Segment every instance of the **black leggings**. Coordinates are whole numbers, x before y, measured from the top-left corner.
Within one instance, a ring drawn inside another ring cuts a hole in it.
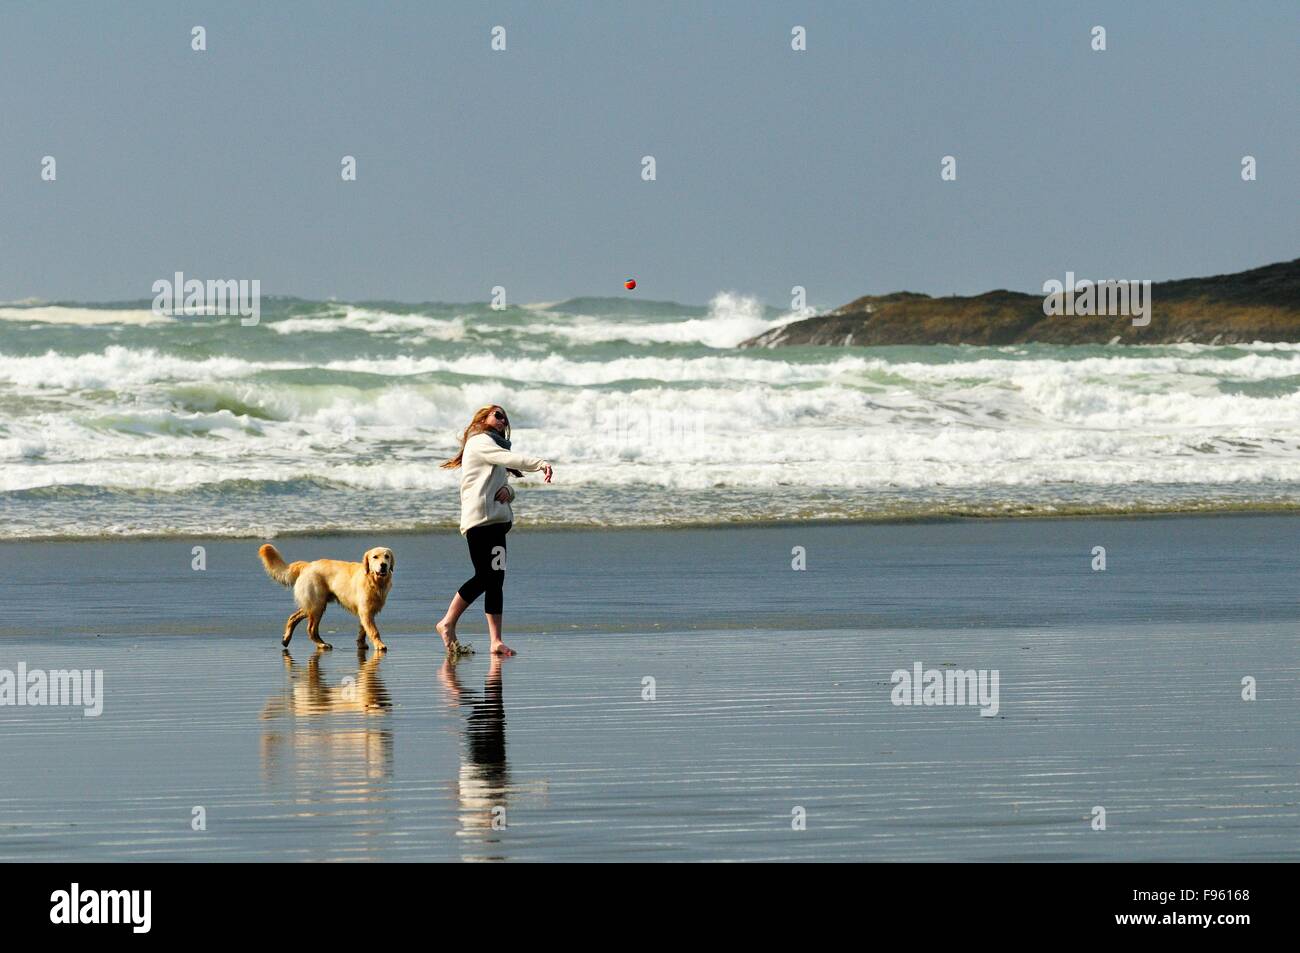
[[[473,603],[481,593],[485,595],[484,609],[486,614],[499,615],[503,612],[503,590],[506,560],[506,535],[510,530],[512,522],[488,524],[472,527],[465,533],[475,574],[459,588],[458,593],[465,602]]]

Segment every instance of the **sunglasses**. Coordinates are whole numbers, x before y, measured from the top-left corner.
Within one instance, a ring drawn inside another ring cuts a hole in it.
[[[506,421],[507,419],[506,415],[502,411],[498,410],[493,412],[492,416],[497,420]]]

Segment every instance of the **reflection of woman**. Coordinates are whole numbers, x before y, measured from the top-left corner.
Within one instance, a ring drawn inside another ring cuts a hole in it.
[[[457,792],[461,810],[461,820],[466,832],[504,828],[506,797],[509,787],[505,740],[505,723],[500,656],[493,656],[481,699],[472,699],[466,726],[464,753],[460,769]],[[454,705],[463,705],[467,694],[458,681],[455,659],[448,657],[439,673]]]
[[[462,468],[460,532],[466,537],[475,573],[454,595],[444,616],[435,626],[449,651],[457,643],[456,624],[463,612],[482,593],[493,655],[515,655],[502,641],[503,588],[505,572],[506,535],[512,526],[513,513],[510,505],[516,494],[508,484],[507,471],[521,477],[523,471],[542,471],[546,482],[551,482],[553,469],[545,459],[526,457],[511,451],[509,418],[499,405],[488,405],[478,410],[462,435],[460,452],[443,464],[443,468]]]
[[[466,738],[468,751],[467,759],[470,764],[478,766],[485,773],[504,780],[506,768],[505,737],[505,716],[503,700],[501,669],[499,658],[494,658],[484,688],[482,699],[474,703],[467,720]]]

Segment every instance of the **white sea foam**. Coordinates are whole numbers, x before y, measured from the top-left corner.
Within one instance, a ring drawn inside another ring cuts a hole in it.
[[[758,299],[724,291],[713,298],[704,317],[672,320],[632,316],[609,317],[578,314],[561,316],[546,313],[547,304],[526,305],[525,309],[539,318],[528,323],[504,326],[513,338],[531,336],[557,338],[575,344],[626,342],[633,344],[698,344],[719,349],[733,348],[741,342],[764,331],[798,319],[801,315],[789,314],[771,321],[764,317],[764,307]],[[414,313],[401,314],[349,306],[341,313],[293,317],[265,322],[268,328],[279,334],[335,333],[344,330],[378,334],[408,334],[416,340],[464,341],[472,323],[488,330],[500,327],[501,316],[492,314],[471,318],[465,314],[450,318]]]
[[[348,306],[343,314],[296,317],[267,322],[266,326],[274,332],[283,335],[314,333],[333,333],[346,330],[376,334],[416,332],[424,339],[453,341],[465,338],[466,317],[439,318],[417,313],[402,314]]]
[[[252,374],[262,370],[287,369],[304,366],[301,361],[279,361],[255,362],[233,357],[217,357],[195,360],[162,353],[153,348],[134,349],[119,345],[110,345],[101,352],[67,355],[52,351],[35,356],[0,354],[0,384],[10,383],[29,392],[57,389],[76,391],[94,389],[118,390],[128,387],[175,380],[218,381]]]
[[[18,307],[0,307],[0,320],[29,323],[90,326],[107,325],[141,326],[167,323],[176,320],[166,315],[158,315],[149,310],[117,309],[98,309],[56,306]]]
[[[758,299],[729,292],[721,292],[712,299],[706,316],[669,321],[626,318],[612,319],[580,315],[564,322],[556,320],[526,325],[519,330],[529,333],[551,334],[578,344],[589,344],[622,341],[637,343],[699,344],[718,349],[734,348],[743,341],[772,328],[799,319],[799,315],[787,315],[772,322],[764,317],[764,307]]]
[[[958,391],[986,385],[1025,389],[1057,386],[1071,388],[1094,384],[1138,391],[1214,386],[1225,381],[1268,381],[1300,376],[1300,352],[1250,353],[1240,356],[1136,356],[1094,357],[1074,360],[983,358],[943,363],[907,362],[829,351],[824,361],[799,363],[771,359],[771,351],[685,357],[629,357],[579,361],[559,353],[513,356],[485,351],[457,356],[346,357],[314,364],[298,359],[252,361],[236,357],[193,359],[174,356],[155,349],[110,345],[101,352],[71,355],[49,351],[40,355],[11,355],[0,352],[0,381],[43,389],[53,387],[84,388],[180,380],[226,380],[265,371],[318,368],[399,377],[443,372],[485,378],[585,386],[636,380],[714,384],[749,381],[779,384],[831,381],[945,386]]]

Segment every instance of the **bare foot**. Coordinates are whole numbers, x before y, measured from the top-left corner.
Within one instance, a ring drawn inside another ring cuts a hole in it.
[[[448,626],[445,620],[436,623],[435,628],[444,643],[445,648],[450,651],[457,642],[457,638],[454,626]]]
[[[498,656],[503,656],[507,657],[517,655],[515,651],[507,646],[501,641],[495,641],[491,647],[491,654]]]

